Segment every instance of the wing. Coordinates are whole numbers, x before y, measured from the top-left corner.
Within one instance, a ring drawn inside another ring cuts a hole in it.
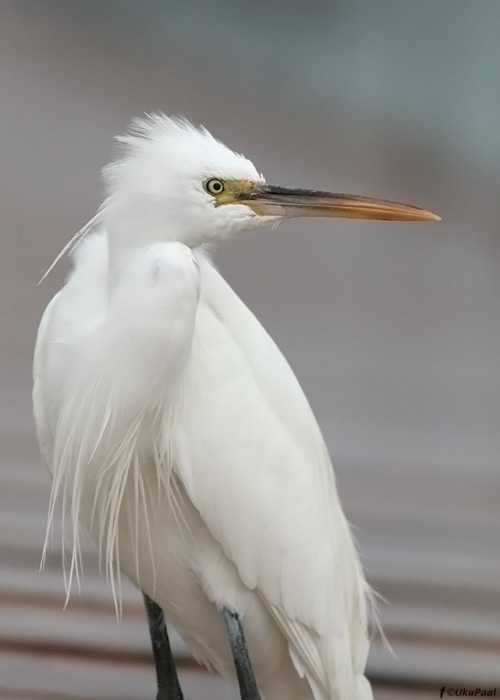
[[[189,375],[188,395],[198,397],[188,405],[182,422],[185,459],[178,464],[182,479],[193,502],[211,532],[236,567],[245,585],[258,593],[287,637],[291,655],[299,672],[307,676],[317,698],[345,697],[370,698],[369,686],[363,676],[367,652],[366,594],[367,590],[351,534],[338,499],[332,467],[316,421],[292,371],[267,333],[207,260],[201,263],[202,285]]]

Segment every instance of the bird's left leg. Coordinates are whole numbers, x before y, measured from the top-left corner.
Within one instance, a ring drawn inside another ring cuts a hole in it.
[[[149,596],[143,594],[144,601],[147,613],[150,634],[155,664],[158,691],[156,700],[183,700],[183,695],[179,682],[171,648],[163,612],[160,606],[155,603]]]
[[[231,648],[239,685],[241,700],[260,700],[260,696],[252,667],[240,618],[237,613],[227,608],[223,608],[223,613],[230,642]]]

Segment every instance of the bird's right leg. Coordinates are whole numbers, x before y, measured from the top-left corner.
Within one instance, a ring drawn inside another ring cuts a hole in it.
[[[153,650],[158,688],[156,700],[183,700],[183,695],[179,682],[167,630],[163,612],[161,608],[147,595],[143,594],[144,601],[147,613],[151,641]]]
[[[239,685],[241,700],[261,700],[250,659],[247,647],[243,629],[239,615],[235,612],[227,608],[223,608],[223,613],[230,642],[231,648]]]

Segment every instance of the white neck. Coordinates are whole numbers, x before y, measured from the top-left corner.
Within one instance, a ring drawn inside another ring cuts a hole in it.
[[[140,251],[156,243],[167,240],[182,240],[176,234],[175,228],[169,226],[167,230],[156,221],[152,220],[148,221],[141,210],[128,203],[126,207],[120,206],[120,202],[113,202],[107,209],[104,221],[104,227],[108,238],[109,266],[109,291],[112,292],[118,280],[129,263],[130,259]]]

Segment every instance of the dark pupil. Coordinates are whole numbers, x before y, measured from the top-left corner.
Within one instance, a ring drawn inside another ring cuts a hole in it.
[[[219,192],[222,188],[222,187],[221,183],[216,181],[212,183],[212,189],[215,191]]]

